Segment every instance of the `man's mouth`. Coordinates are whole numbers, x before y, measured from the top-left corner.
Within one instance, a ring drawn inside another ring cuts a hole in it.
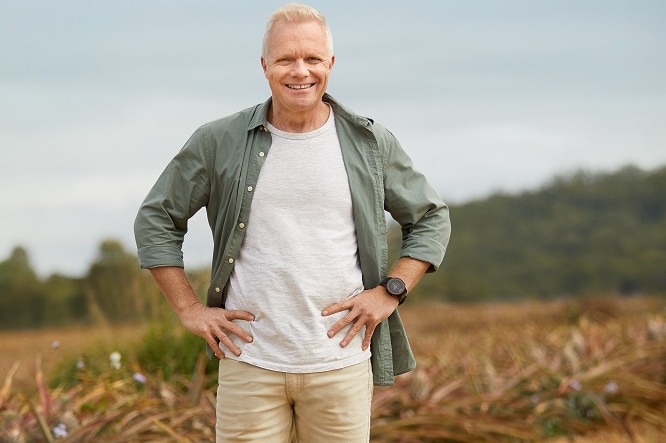
[[[295,84],[290,84],[286,85],[288,88],[297,90],[306,89],[307,89],[314,86],[314,83],[309,83],[311,84],[303,84],[299,85]]]

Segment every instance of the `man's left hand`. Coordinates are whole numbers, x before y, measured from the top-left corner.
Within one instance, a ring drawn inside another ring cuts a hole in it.
[[[343,347],[347,346],[355,336],[365,328],[365,333],[362,344],[362,349],[367,350],[370,345],[372,336],[376,326],[391,315],[398,305],[398,299],[390,295],[382,285],[378,287],[364,291],[356,296],[342,302],[331,305],[325,308],[322,312],[322,316],[327,316],[344,311],[349,311],[344,317],[334,324],[328,332],[328,337],[331,338],[335,336],[345,327],[351,324],[351,326],[340,344]]]

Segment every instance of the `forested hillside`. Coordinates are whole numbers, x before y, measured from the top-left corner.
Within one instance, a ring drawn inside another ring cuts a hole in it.
[[[453,234],[441,271],[427,276],[413,292],[412,303],[419,299],[437,299],[449,301],[471,301],[609,294],[666,294],[666,166],[649,172],[627,167],[614,173],[596,174],[581,172],[554,179],[539,190],[518,195],[494,195],[485,199],[451,207]],[[99,252],[85,276],[78,279],[56,274],[43,280],[32,269],[28,250],[18,245],[0,265],[0,329],[9,329],[105,322],[114,323],[138,321],[169,315],[169,310],[147,272],[139,270],[134,252],[127,252],[119,241],[105,240],[100,243]],[[208,270],[189,270],[197,292],[203,296],[207,284]],[[396,251],[401,232],[392,230],[392,250]]]
[[[633,167],[626,167],[616,172],[600,174],[581,172],[556,178],[539,190],[518,195],[498,195],[451,208],[453,233],[442,271],[427,277],[417,289],[421,296],[453,301],[472,300],[543,298],[576,295],[666,293],[666,167],[647,172]]]

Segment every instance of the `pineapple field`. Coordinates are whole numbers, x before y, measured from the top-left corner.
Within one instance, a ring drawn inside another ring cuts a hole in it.
[[[666,302],[663,298],[610,296],[585,299],[468,304],[412,303],[400,308],[418,364],[416,371],[396,378],[395,386],[376,388],[373,403],[371,437],[373,443],[460,442],[660,442],[666,434]],[[0,333],[0,443],[37,442],[214,442],[216,365],[203,356],[203,342],[186,335],[176,323],[154,327],[149,325],[42,330]]]

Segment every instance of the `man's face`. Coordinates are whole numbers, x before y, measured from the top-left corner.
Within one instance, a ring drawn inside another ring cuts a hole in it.
[[[328,53],[326,35],[320,24],[314,21],[298,23],[289,23],[282,21],[275,23],[269,35],[266,57],[261,59],[262,66],[272,92],[274,110],[278,112],[298,113],[314,110],[321,104],[322,96],[326,91],[328,80],[334,61],[334,56]]]

